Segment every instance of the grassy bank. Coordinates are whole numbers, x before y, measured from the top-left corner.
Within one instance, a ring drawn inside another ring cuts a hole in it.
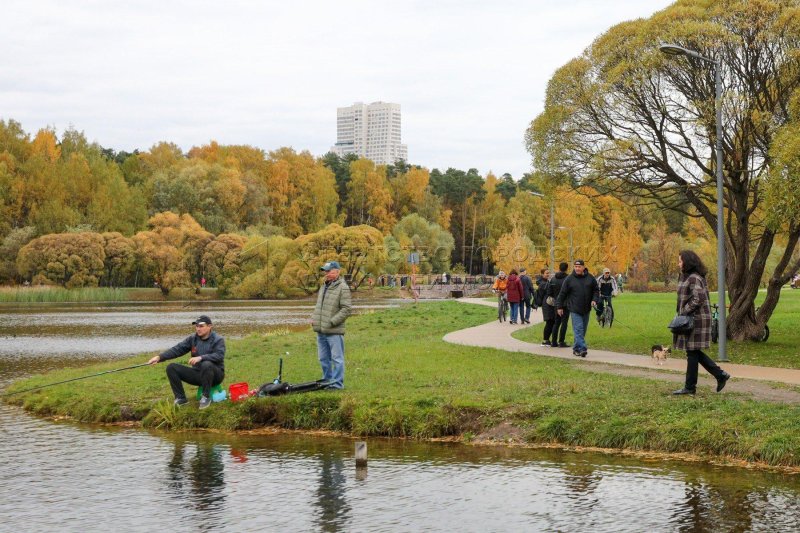
[[[614,299],[615,321],[612,328],[600,328],[596,321],[591,321],[587,338],[590,349],[603,349],[628,353],[649,355],[653,344],[671,344],[672,336],[666,327],[675,314],[676,294],[635,294],[626,292]],[[800,330],[797,326],[800,313],[800,290],[784,289],[777,307],[768,324],[772,333],[767,343],[751,342],[728,342],[728,358],[734,363],[786,368],[800,368]],[[540,324],[514,333],[514,337],[527,342],[541,342],[544,325]],[[717,345],[712,343],[709,354],[715,357]],[[567,335],[568,343],[573,336],[570,323]],[[765,294],[761,292],[755,305],[760,303]],[[716,300],[716,295],[712,293],[712,302]]]
[[[527,442],[688,453],[793,466],[800,466],[800,407],[759,402],[731,394],[716,395],[703,389],[696,398],[670,397],[671,383],[582,371],[569,361],[446,344],[441,340],[443,333],[493,320],[493,308],[442,302],[385,310],[354,317],[348,322],[346,390],[214,404],[210,409],[198,411],[194,405],[174,410],[162,364],[6,398],[41,416],[63,415],[94,422],[141,420],[144,425],[176,428],[250,429],[266,425],[300,429],[332,429],[355,435],[424,438],[459,436],[466,441],[485,434]],[[284,381],[301,382],[319,377],[314,335],[310,331],[253,336],[229,343],[226,384],[247,380],[251,386],[272,380],[277,371],[277,357],[284,355]],[[10,391],[144,361],[143,357],[78,370],[68,369],[16,383]]]

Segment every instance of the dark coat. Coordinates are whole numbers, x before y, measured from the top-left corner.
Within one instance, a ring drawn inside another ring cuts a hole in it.
[[[544,321],[553,320],[555,317],[555,308],[552,306],[547,304],[546,300],[548,293],[552,288],[553,284],[551,280],[540,279],[535,299],[541,307]]]
[[[676,311],[679,315],[694,315],[694,328],[689,335],[673,335],[673,346],[678,350],[701,350],[709,347],[711,339],[712,319],[708,297],[708,291],[705,278],[694,272],[680,280],[677,289],[677,302]]]
[[[512,274],[508,276],[508,281],[506,289],[507,301],[514,303],[518,303],[522,300],[524,291],[523,286],[519,278],[516,274]]]
[[[523,296],[524,300],[529,301],[533,295],[535,290],[531,278],[526,274],[522,274],[519,278],[522,284],[524,293],[523,292]]]
[[[599,303],[599,288],[596,279],[586,269],[581,277],[574,272],[566,277],[556,300],[556,308],[561,309],[566,308],[569,312],[584,315],[590,312],[592,308],[591,302]]]

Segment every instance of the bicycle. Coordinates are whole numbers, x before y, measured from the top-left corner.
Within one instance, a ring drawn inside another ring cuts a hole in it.
[[[719,335],[719,308],[718,304],[712,304],[712,316],[711,339],[713,343],[718,343]],[[760,336],[754,340],[758,342],[766,342],[770,335],[769,325],[765,324]]]
[[[506,322],[509,306],[505,292],[498,293],[498,318],[499,322]]]
[[[609,329],[613,325],[614,315],[613,307],[610,305],[611,297],[601,297],[601,303],[603,304],[603,308],[601,312],[597,317],[597,321],[602,328],[608,325]]]

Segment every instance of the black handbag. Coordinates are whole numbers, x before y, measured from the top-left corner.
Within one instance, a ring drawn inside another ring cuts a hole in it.
[[[682,335],[690,334],[694,327],[694,315],[681,315],[679,314],[675,316],[667,327],[675,334]]]

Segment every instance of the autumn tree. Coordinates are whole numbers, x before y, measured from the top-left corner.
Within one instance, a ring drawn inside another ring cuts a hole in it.
[[[167,295],[173,288],[191,286],[193,281],[198,282],[202,269],[202,251],[212,238],[211,234],[207,232],[188,214],[178,215],[171,212],[164,212],[155,215],[148,220],[150,230],[137,233],[133,238],[137,248],[138,258],[158,283],[163,294]]]
[[[104,251],[104,258],[103,262],[105,283],[111,287],[120,285],[120,279],[123,279],[134,263],[136,250],[134,241],[118,232],[107,232],[102,234]]]
[[[764,184],[785,180],[792,174],[775,168],[780,133],[791,122],[789,102],[800,86],[800,4],[795,0],[723,0],[716,2],[682,0],[646,19],[619,24],[601,36],[580,56],[560,68],[549,82],[544,112],[534,120],[525,139],[537,167],[555,182],[591,183],[615,196],[701,218],[712,230],[717,228],[715,182],[715,74],[713,65],[689,57],[671,58],[659,51],[660,42],[677,43],[719,63],[723,89],[722,150],[725,215],[724,226],[726,276],[730,298],[728,333],[735,339],[759,338],[779,299],[781,287],[800,265],[792,258],[800,233],[798,219],[787,219],[778,225],[769,223]],[[788,245],[771,273],[765,301],[756,310],[755,301],[770,252],[781,234]]]
[[[378,166],[368,159],[360,159],[350,164],[350,180],[348,184],[347,213],[347,220],[353,225],[369,225],[375,227],[388,234],[396,221],[392,208],[392,195],[386,175],[386,167]]]
[[[334,223],[318,232],[301,236],[296,239],[298,247],[298,257],[287,264],[285,272],[293,276],[305,292],[312,293],[318,285],[319,275],[319,267],[328,261],[337,260],[342,267],[342,274],[346,277],[353,288],[357,289],[370,273],[382,272],[387,259],[386,251],[383,245],[383,234],[378,229],[364,225],[344,227]]]
[[[72,233],[50,234],[39,237],[26,244],[19,252],[17,259],[17,269],[21,275],[35,283],[46,282],[58,284],[68,288],[97,286],[104,269],[104,239],[97,233],[83,232],[81,233]]]
[[[450,259],[454,245],[454,240],[451,234],[439,225],[428,221],[416,214],[410,214],[399,221],[392,230],[392,237],[396,243],[384,243],[393,250],[393,255],[387,257],[388,261],[392,263],[394,272],[408,272],[407,265],[407,256],[411,253],[417,253],[420,258],[420,273],[443,272],[450,270]]]
[[[243,236],[236,234],[219,234],[204,247],[201,261],[203,275],[218,286],[221,295],[225,295],[230,292],[231,280],[236,280],[241,272],[241,253],[247,239]]]

